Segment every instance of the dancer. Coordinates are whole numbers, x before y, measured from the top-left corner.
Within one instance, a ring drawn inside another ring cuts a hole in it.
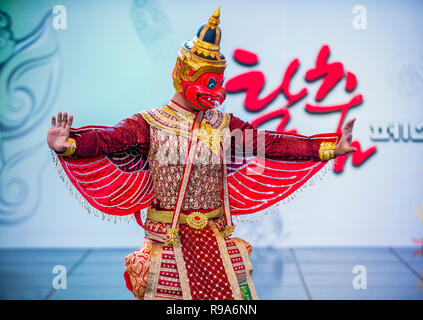
[[[226,94],[223,84],[226,61],[220,50],[221,28],[219,7],[205,24],[201,26],[193,40],[185,42],[180,49],[172,75],[176,92],[166,106],[141,112],[123,120],[114,127],[88,126],[77,129],[71,128],[73,117],[65,113],[53,116],[47,139],[63,179],[88,211],[116,221],[124,216],[134,218],[145,230],[145,241],[142,247],[125,258],[126,270],[124,274],[127,286],[137,299],[258,299],[252,280],[252,267],[249,257],[252,248],[248,242],[231,236],[234,230],[232,215],[256,214],[268,209],[296,191],[325,165],[328,160],[355,150],[351,145],[354,119],[347,122],[341,134],[319,134],[310,137],[255,129],[232,114],[220,111],[214,108],[225,100]],[[146,221],[141,220],[141,210],[146,210]]]

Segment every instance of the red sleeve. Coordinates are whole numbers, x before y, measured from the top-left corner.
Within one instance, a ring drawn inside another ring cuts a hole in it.
[[[86,158],[96,157],[101,155],[113,153],[125,150],[134,147],[140,152],[145,154],[148,153],[150,140],[149,124],[138,113],[132,116],[123,120],[113,127],[107,127],[100,129],[92,130],[81,133],[72,133],[71,136],[76,140],[76,149],[73,156],[77,157]]]
[[[311,140],[309,137],[300,135],[274,132],[275,131],[259,130],[255,129],[250,123],[245,122],[231,114],[230,129],[232,137],[234,137],[231,144],[232,154],[240,154],[240,152],[244,155],[246,150],[256,155],[260,148],[265,148],[260,150],[270,159],[303,160],[320,161],[319,154],[320,142]],[[260,134],[264,134],[261,138]],[[242,137],[242,140],[238,137]]]

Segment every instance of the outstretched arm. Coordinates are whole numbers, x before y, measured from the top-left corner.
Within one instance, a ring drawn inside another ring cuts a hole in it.
[[[293,134],[280,133],[271,131],[255,129],[251,124],[231,115],[230,129],[233,136],[235,136],[235,143],[232,143],[232,154],[238,154],[243,153],[247,150],[256,154],[260,148],[267,158],[274,159],[299,160],[308,160],[312,161],[329,160],[321,155],[322,149],[322,143],[311,137]],[[347,122],[343,129],[343,133],[339,142],[333,150],[333,156],[342,155],[347,153],[356,151],[355,148],[351,147],[352,133],[353,126],[355,119]],[[241,135],[243,139],[236,139]],[[260,140],[260,134],[264,134]]]
[[[52,117],[51,127],[48,132],[47,141],[49,147],[59,153],[84,158],[94,157],[121,151],[134,147],[142,153],[148,153],[150,138],[149,131],[149,126],[143,118],[137,114],[123,120],[113,127],[103,127],[81,132],[71,130],[71,126],[73,121],[73,116],[65,113],[58,112],[57,121],[55,116]]]

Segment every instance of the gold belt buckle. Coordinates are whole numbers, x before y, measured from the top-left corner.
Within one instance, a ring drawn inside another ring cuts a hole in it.
[[[186,219],[187,223],[191,228],[198,229],[204,229],[208,222],[208,219],[205,214],[202,213],[198,211],[195,211],[188,215]]]

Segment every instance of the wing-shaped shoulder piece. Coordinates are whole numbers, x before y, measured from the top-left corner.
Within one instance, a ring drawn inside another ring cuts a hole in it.
[[[291,195],[308,181],[328,163],[324,161],[303,161],[281,160],[274,160],[257,157],[252,157],[248,158],[242,158],[227,165],[227,172],[228,190],[232,215],[239,215],[256,213],[264,210],[281,201]],[[338,142],[340,136],[336,134],[320,134],[309,137],[312,139],[321,142]]]
[[[104,213],[109,215],[122,216],[128,215],[136,213],[145,208],[151,203],[154,198],[154,192],[147,159],[146,155],[141,154],[134,149],[124,151],[94,158],[83,158],[63,157],[53,152],[60,175],[75,196],[80,199],[84,207],[91,213]],[[88,126],[77,129],[72,129],[72,133],[77,135],[84,131],[105,128],[100,126]]]

